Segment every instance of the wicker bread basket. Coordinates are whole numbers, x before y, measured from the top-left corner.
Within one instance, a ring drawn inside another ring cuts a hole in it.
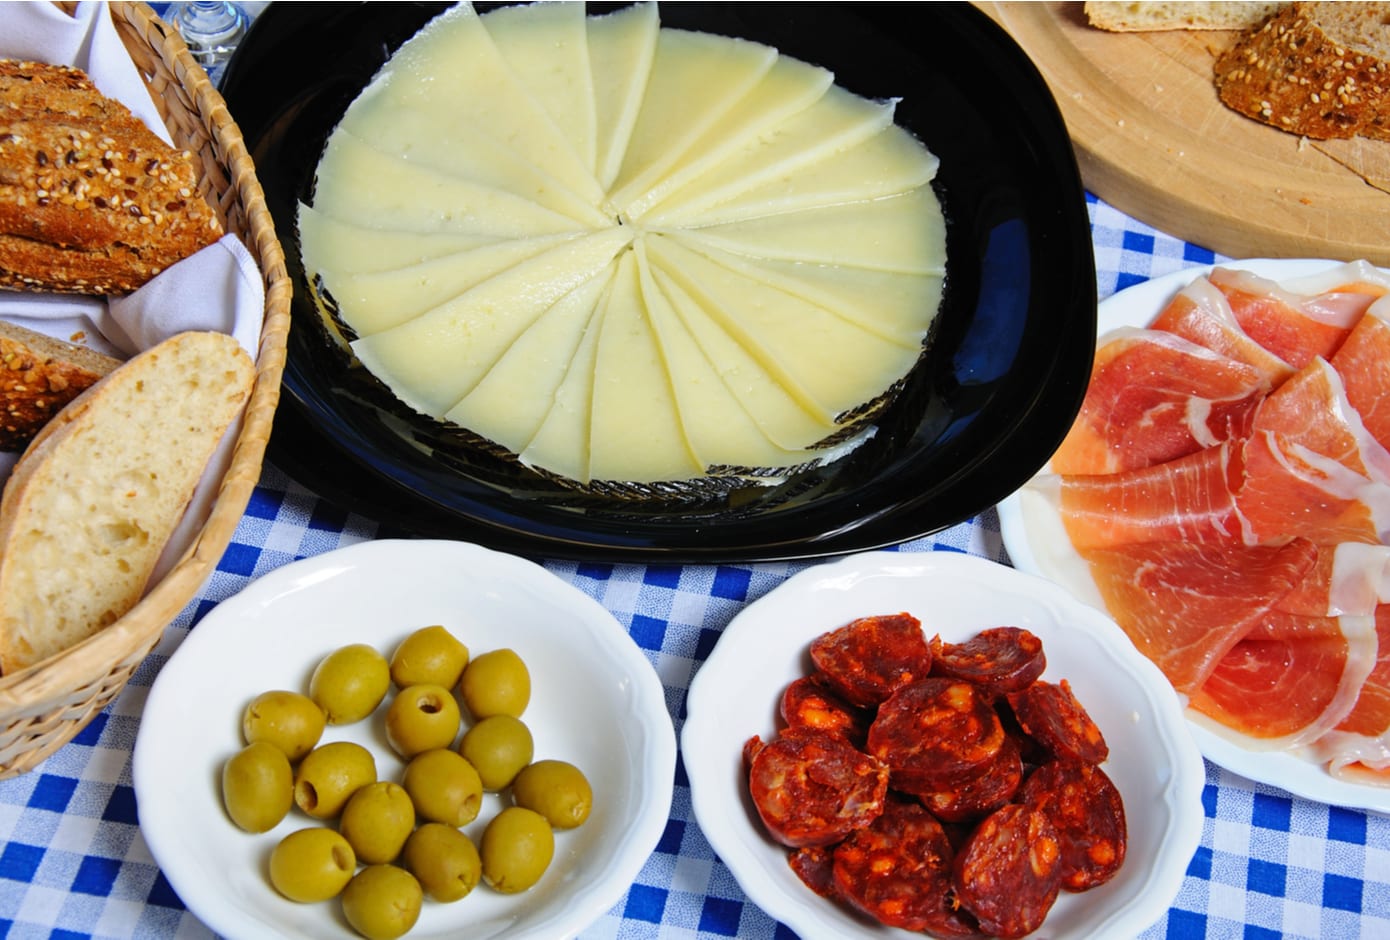
[[[43,663],[0,678],[0,779],[25,773],[72,738],[123,689],[132,673],[158,642],[164,630],[208,579],[227,547],[258,480],[280,390],[290,318],[291,285],[269,211],[244,142],[223,101],[178,34],[143,3],[114,2],[110,6],[112,18],[163,117],[176,145],[192,152],[201,170],[203,194],[219,215],[226,231],[238,235],[259,263],[265,286],[265,315],[257,356],[256,380],[229,465],[204,526],[165,577],[126,616],[88,640]]]

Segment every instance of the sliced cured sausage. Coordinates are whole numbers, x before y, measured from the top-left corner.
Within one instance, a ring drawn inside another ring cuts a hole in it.
[[[834,899],[838,898],[833,879],[834,846],[807,846],[792,851],[788,857],[789,866],[802,882],[820,897]]]
[[[1021,692],[1012,694],[1007,698],[1020,724],[1027,733],[1050,752],[1059,757],[1100,764],[1109,756],[1108,746],[1101,731],[1075,696],[1067,679],[1055,684],[1040,680]]]
[[[851,704],[834,691],[821,673],[817,672],[792,681],[784,692],[780,705],[780,715],[789,727],[806,727],[841,735],[858,747],[863,745],[871,717],[867,711]]]
[[[1006,735],[989,699],[970,683],[943,678],[928,678],[901,688],[882,704],[868,733],[867,750],[892,768],[896,786],[917,793],[950,788],[981,773],[997,757]]]
[[[976,917],[982,930],[999,938],[1019,938],[1039,928],[1060,892],[1062,866],[1056,829],[1044,814],[1024,805],[1011,803],[986,817],[974,830],[959,851],[954,864],[954,887],[959,904]]]
[[[917,618],[906,612],[892,615],[863,617],[819,637],[811,644],[810,653],[812,660],[830,685],[850,703],[862,707],[877,706],[900,686],[928,677],[931,666],[931,651]]]
[[[1127,824],[1121,796],[1108,776],[1099,766],[1071,761],[1053,761],[1041,766],[1030,775],[1020,791],[1019,802],[1044,813],[1057,831],[1060,852],[1062,888],[1071,891],[1083,891],[1105,883],[1117,873],[1123,863],[1127,848]]]
[[[886,764],[857,750],[840,736],[803,728],[792,733],[785,733],[755,751],[749,767],[749,791],[763,824],[776,840],[791,847],[830,845],[871,822],[882,812],[890,774]]]
[[[974,936],[974,925],[957,911],[950,894],[953,852],[941,824],[920,805],[890,799],[883,814],[869,826],[854,833],[834,849],[833,877],[836,893],[854,907],[885,924],[913,931],[928,931],[937,936]]]
[[[1013,738],[1007,736],[997,756],[984,771],[967,781],[948,789],[925,793],[914,794],[933,815],[946,822],[965,822],[977,819],[1008,803],[1014,796],[1023,781],[1023,766],[1019,746]]]
[[[1005,626],[983,630],[970,639],[960,643],[945,643],[936,638],[932,648],[933,656],[932,673],[936,675],[972,682],[990,693],[999,694],[1021,690],[1038,678],[1045,669],[1046,661],[1041,640],[1030,631],[1017,627]]]

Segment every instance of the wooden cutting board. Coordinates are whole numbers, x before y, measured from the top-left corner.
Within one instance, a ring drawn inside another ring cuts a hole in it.
[[[1086,188],[1104,201],[1159,230],[1234,258],[1326,258],[1390,266],[1390,143],[1365,140],[1313,142],[1235,114],[1220,103],[1211,77],[1215,58],[1237,35],[1226,31],[1104,32],[1088,25],[1080,2],[976,4],[1005,29],[1032,59],[1051,88],[1066,121]]]

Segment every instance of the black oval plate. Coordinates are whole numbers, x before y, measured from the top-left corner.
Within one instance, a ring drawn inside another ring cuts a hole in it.
[[[865,97],[901,97],[897,121],[918,135],[941,160],[937,187],[948,221],[948,286],[934,344],[869,443],[837,463],[779,485],[742,488],[716,504],[643,503],[583,496],[510,462],[432,448],[437,434],[373,393],[374,383],[346,365],[325,340],[306,290],[294,225],[296,202],[307,199],[322,146],[345,109],[393,50],[444,7],[439,4],[272,4],[257,20],[228,67],[222,91],[255,161],[296,288],[282,400],[269,446],[269,459],[307,487],[352,511],[419,535],[460,538],[528,556],[612,561],[701,562],[810,558],[885,547],[955,525],[994,505],[1033,475],[1058,446],[1081,404],[1094,350],[1096,303],[1095,272],[1084,193],[1062,117],[1041,76],[1019,47],[988,18],[967,4],[916,4],[910,27],[898,6],[873,4],[677,3],[661,7],[662,24],[744,37],[833,70],[839,84]],[[589,4],[595,12],[620,4]]]

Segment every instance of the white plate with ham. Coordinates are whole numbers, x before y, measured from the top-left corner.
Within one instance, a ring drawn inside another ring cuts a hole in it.
[[[1042,472],[999,506],[1004,542],[1014,566],[1059,582],[1083,602],[1107,611],[1178,690],[1202,752],[1213,762],[1246,778],[1331,804],[1390,813],[1390,443],[1390,272],[1362,263],[1300,259],[1243,261],[1176,272],[1118,293],[1100,304],[1096,366],[1077,422]]]
[[[873,552],[845,557],[804,570],[735,616],[691,684],[681,742],[696,817],[712,846],[755,904],[806,939],[887,937],[895,932],[841,902],[816,894],[791,866],[792,849],[772,835],[755,804],[744,747],[753,736],[772,742],[786,723],[780,714],[784,690],[811,670],[810,644],[819,637],[861,618],[892,620],[904,612],[920,620],[916,642],[938,636],[946,644],[962,643],[1001,625],[1022,628],[1040,640],[1046,668],[1029,680],[1068,686],[1108,743],[1108,756],[1099,764],[1121,795],[1127,819],[1127,851],[1110,878],[1081,892],[1062,891],[1046,913],[1041,934],[1054,939],[1136,936],[1163,915],[1178,890],[1202,834],[1205,767],[1183,719],[1180,702],[1156,667],[1136,652],[1113,622],[1050,582],[977,557],[947,552],[911,553]],[[1020,896],[1028,893],[1027,880],[1000,873],[999,883]],[[821,818],[813,797],[792,802],[807,806],[810,824]],[[934,740],[957,742],[964,736],[942,733]],[[971,823],[958,822],[956,846]],[[933,804],[933,814],[949,820],[947,813]],[[908,854],[915,861],[927,854],[919,849]],[[875,647],[899,649],[894,642]]]

